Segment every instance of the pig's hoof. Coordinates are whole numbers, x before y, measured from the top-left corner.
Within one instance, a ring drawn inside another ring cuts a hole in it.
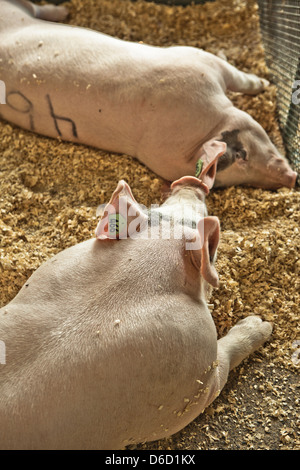
[[[245,94],[255,95],[265,90],[269,85],[269,81],[263,78],[258,77],[254,74],[248,74],[248,84],[247,89],[244,90]]]
[[[260,80],[262,88],[262,90],[265,90],[270,84],[271,83],[267,80],[262,78]]]
[[[264,342],[268,340],[271,335],[273,329],[271,323],[263,320],[259,317],[254,315],[253,316],[249,316],[238,322],[238,323],[229,331],[233,333],[241,336],[241,340],[247,344],[252,351],[258,349]]]

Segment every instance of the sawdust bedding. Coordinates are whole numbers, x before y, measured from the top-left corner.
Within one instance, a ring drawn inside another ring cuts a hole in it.
[[[299,449],[299,364],[299,356],[295,341],[300,339],[299,327],[300,267],[299,250],[300,190],[281,189],[275,192],[248,188],[230,188],[212,191],[207,201],[210,214],[220,217],[222,233],[217,264],[221,286],[213,292],[212,313],[219,335],[223,335],[240,319],[253,312],[274,323],[274,331],[270,341],[232,372],[228,383],[218,399],[197,419],[182,431],[169,439],[139,446],[146,449]],[[0,122],[0,251],[0,307],[12,299],[32,272],[44,261],[59,251],[93,236],[96,223],[96,206],[107,202],[118,181],[124,178],[131,186],[134,194],[140,203],[148,205],[160,202],[162,180],[135,160],[125,155],[116,155],[94,149],[37,136],[4,122]],[[268,77],[258,30],[259,26],[257,6],[254,1],[222,0],[207,4],[184,7],[173,7],[140,1],[135,3],[128,0],[73,0],[67,4],[71,12],[69,23],[96,29],[120,38],[163,46],[182,44],[199,47],[214,53],[222,52],[230,62],[243,70]],[[271,85],[268,90],[255,98],[234,94],[230,96],[236,105],[249,113],[262,124],[278,147],[283,150],[276,119],[276,89]]]

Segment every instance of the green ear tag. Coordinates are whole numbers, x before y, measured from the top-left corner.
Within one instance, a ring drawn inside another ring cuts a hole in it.
[[[125,225],[126,227],[126,222],[123,216],[122,215],[117,213],[118,214],[113,214],[109,215],[108,219],[109,233],[110,235],[115,236],[119,235],[124,229]]]
[[[203,165],[203,161],[199,158],[196,164],[196,169],[195,176],[198,178],[200,175],[202,171]]]

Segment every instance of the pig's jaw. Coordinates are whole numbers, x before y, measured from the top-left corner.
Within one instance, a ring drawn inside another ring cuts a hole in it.
[[[287,187],[291,189],[296,185],[297,173],[288,167],[287,163],[283,171],[276,167],[268,168],[268,164],[264,168],[261,164],[256,166],[254,162],[251,166],[247,161],[242,163],[236,162],[230,167],[217,173],[214,188],[238,185],[269,190],[276,190],[283,187]]]
[[[286,164],[286,167],[282,170],[280,167],[276,168],[273,167],[267,168],[265,180],[259,181],[256,184],[254,181],[253,186],[255,187],[275,190],[282,187],[286,187],[291,189],[295,187],[297,177],[297,173],[287,166],[289,164]]]
[[[292,170],[288,168],[285,171],[280,173],[280,169],[276,170],[272,169],[269,171],[256,171],[260,177],[253,178],[249,177],[248,181],[245,181],[244,186],[248,186],[256,188],[271,190],[276,190],[285,187],[292,189],[295,187],[297,177],[297,173]]]

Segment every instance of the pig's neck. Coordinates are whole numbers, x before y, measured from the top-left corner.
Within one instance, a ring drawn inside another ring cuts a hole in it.
[[[197,188],[186,187],[181,189],[170,196],[164,204],[159,208],[164,212],[165,210],[168,214],[172,213],[174,217],[178,216],[188,218],[203,217],[207,215],[207,212],[205,204],[203,194],[199,200]]]
[[[211,139],[222,140],[222,134],[229,131],[236,130],[241,131],[247,129],[255,124],[257,124],[250,115],[243,111],[237,108],[231,104],[230,106],[226,108],[226,112],[222,119],[210,134],[206,136],[205,141]]]

